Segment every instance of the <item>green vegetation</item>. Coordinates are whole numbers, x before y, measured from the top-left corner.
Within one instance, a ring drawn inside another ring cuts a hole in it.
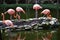
[[[24,39],[25,37],[25,40],[42,40],[42,37],[47,35],[48,32],[48,34],[53,30],[40,30],[36,31],[38,30],[35,30],[31,31],[33,30],[29,31],[17,31],[15,30],[11,32],[7,32],[3,33],[4,37],[3,35],[3,40],[10,40],[8,39],[12,40],[16,40],[17,37],[21,36],[20,37],[20,39]],[[54,34],[53,32],[52,39],[50,40],[57,40],[56,32],[57,33],[56,31]],[[18,35],[19,35],[19,36],[18,36]]]

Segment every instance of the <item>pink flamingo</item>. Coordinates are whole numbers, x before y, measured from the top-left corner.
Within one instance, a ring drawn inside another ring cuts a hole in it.
[[[26,13],[25,12],[23,9],[24,8],[18,7],[16,7],[16,11],[19,12],[20,15],[20,12]],[[19,20],[20,20],[20,16],[17,14]]]
[[[22,7],[16,7],[16,10],[17,12],[21,12],[25,13],[25,12]]]
[[[12,19],[12,15],[15,14],[15,10],[13,9],[8,9],[7,12],[10,16],[11,14],[10,19]]]
[[[34,4],[33,7],[34,10],[35,8],[36,13],[35,17],[37,18],[38,14],[37,14],[39,9],[43,9],[42,8],[39,4]]]
[[[13,26],[13,22],[9,20],[5,20],[4,17],[5,17],[3,13],[1,14],[3,18],[3,23],[8,26],[12,28]]]
[[[46,9],[44,10],[40,13],[46,15],[48,19],[52,19],[52,17],[50,13],[50,10],[48,9]]]
[[[46,16],[50,15],[50,10],[48,9],[46,9],[42,11],[41,14],[48,15]]]

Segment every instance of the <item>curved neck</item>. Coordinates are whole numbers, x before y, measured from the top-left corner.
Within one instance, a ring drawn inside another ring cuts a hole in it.
[[[52,19],[52,16],[51,15],[47,15],[48,18]]]

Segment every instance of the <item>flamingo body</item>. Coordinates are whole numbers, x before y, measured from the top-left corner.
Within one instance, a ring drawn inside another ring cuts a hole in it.
[[[34,6],[33,4],[33,9],[38,10],[42,8],[39,4],[35,4]]]
[[[9,25],[13,24],[12,21],[8,20],[4,20],[4,22],[7,26],[11,26]]]
[[[48,9],[46,9],[41,12],[41,13],[46,15],[49,14],[50,14],[50,10]]]
[[[4,13],[1,14],[3,18],[3,21],[2,22],[6,25],[12,27],[13,27],[13,22],[9,20],[6,20],[4,19],[5,17]]]
[[[7,13],[8,11],[8,15],[9,13],[11,15],[15,13],[15,10],[12,9],[8,9]]]
[[[26,12],[22,9],[24,8],[18,7],[16,9],[17,12],[21,12],[25,13]]]

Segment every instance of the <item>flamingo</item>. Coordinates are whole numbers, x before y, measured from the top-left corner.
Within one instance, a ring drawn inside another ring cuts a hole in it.
[[[17,12],[21,12],[25,13],[25,12],[22,7],[16,7],[16,10]]]
[[[16,14],[15,13],[15,10],[13,9],[8,9],[7,12],[4,12],[9,14],[10,16],[11,14],[10,19],[12,19],[12,15]]]
[[[22,12],[25,14],[25,12],[22,7],[16,7],[16,11],[19,12],[19,15],[21,11]],[[19,20],[20,20],[20,16],[17,14]]]
[[[37,18],[38,14],[37,14],[39,9],[43,9],[42,8],[39,4],[34,4],[33,7],[34,10],[35,8],[36,13],[35,17]]]
[[[4,13],[1,14],[3,18],[3,23],[8,26],[12,28],[13,26],[13,22],[9,20],[5,20],[4,18],[4,16],[5,18]]]
[[[10,16],[11,14],[10,18],[11,20],[13,15],[15,19],[16,18],[18,17],[18,20],[20,20],[20,17],[17,13],[15,16],[15,10],[13,9],[8,9],[6,13],[5,11],[5,15],[7,12]]]
[[[48,9],[46,9],[42,11],[41,14],[48,15],[50,15],[50,10]]]

